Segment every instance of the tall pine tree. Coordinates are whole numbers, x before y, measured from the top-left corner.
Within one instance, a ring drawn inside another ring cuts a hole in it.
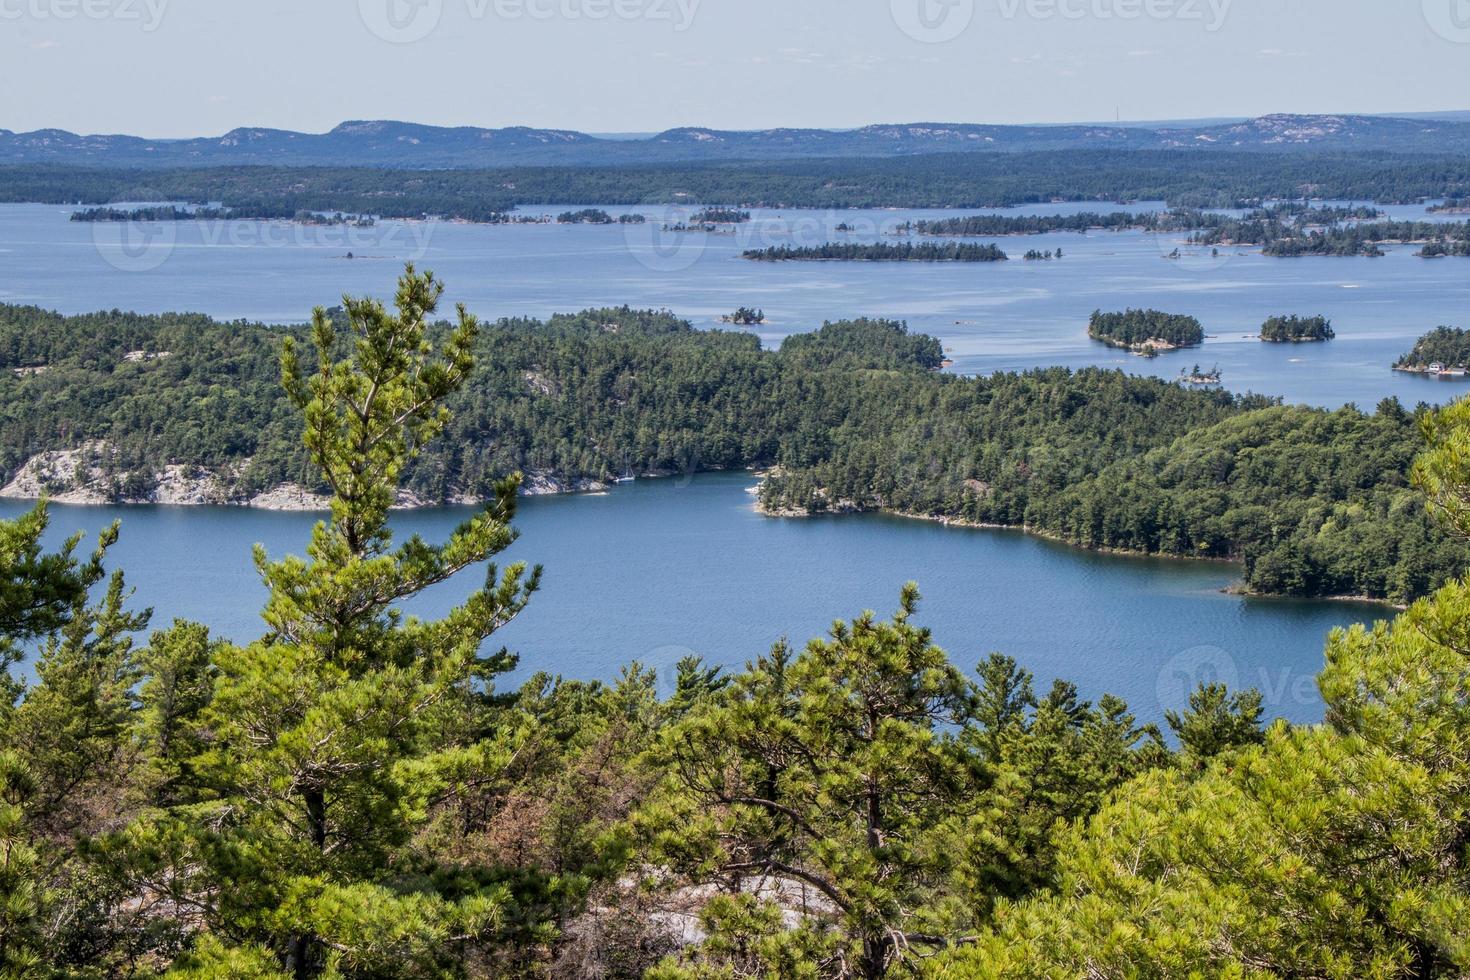
[[[139,891],[182,911],[198,928],[188,967],[204,976],[272,956],[290,976],[436,976],[453,971],[468,944],[487,941],[507,927],[513,910],[504,887],[440,875],[408,846],[432,807],[466,784],[495,773],[513,754],[515,735],[494,726],[493,680],[514,663],[507,651],[484,653],[485,641],[520,612],[537,586],[540,570],[489,565],[482,585],[440,620],[424,620],[405,614],[401,604],[500,553],[512,543],[517,477],[500,482],[491,501],[437,546],[415,536],[395,545],[388,518],[403,468],[449,419],[444,404],[470,374],[477,323],[461,306],[453,325],[431,324],[443,286],[410,266],[399,284],[394,313],[374,300],[345,298],[345,330],[318,309],[311,328],[316,358],[309,368],[288,340],[282,358],[285,387],[305,418],[305,444],[332,497],[330,518],[316,524],[305,556],[272,560],[258,548],[255,561],[269,592],[266,635],[249,646],[212,649],[213,692],[189,738],[208,732],[195,759],[161,765],[173,803],[105,847],[110,865]],[[186,646],[167,661],[196,678],[200,638],[172,637]],[[176,720],[149,711],[153,740],[177,747]],[[180,778],[193,784],[192,799],[180,797]],[[161,692],[156,677],[142,690],[150,697]]]

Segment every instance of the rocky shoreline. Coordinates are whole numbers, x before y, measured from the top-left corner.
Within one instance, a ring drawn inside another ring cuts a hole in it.
[[[45,498],[54,503],[83,506],[129,505],[230,506],[276,511],[329,511],[330,498],[296,483],[285,482],[255,493],[241,493],[237,479],[250,463],[247,459],[218,470],[174,464],[154,473],[110,475],[98,464],[108,447],[94,442],[75,449],[42,452],[32,456],[0,491],[0,499],[33,500]],[[585,478],[566,478],[548,471],[532,471],[525,473],[520,493],[526,497],[607,491],[608,483]],[[467,495],[443,501],[426,499],[408,490],[399,490],[394,509],[410,509],[483,503],[482,499]],[[128,492],[129,484],[147,489]]]
[[[1127,558],[1157,558],[1228,565],[1238,564],[1238,560],[1229,558],[1166,555],[1112,548],[1086,548],[1055,534],[1032,527],[975,521],[964,518],[902,511],[883,508],[864,508],[851,501],[840,501],[831,509],[816,511],[806,508],[769,507],[757,499],[754,505],[755,511],[765,517],[788,519],[808,518],[819,514],[879,513],[886,516],[928,522],[956,528],[1010,531],[1084,551]],[[1374,605],[1403,610],[1406,606],[1365,595],[1312,596],[1314,600]],[[1284,596],[1250,590],[1239,582],[1221,589],[1222,593],[1260,599],[1294,599],[1300,597]]]

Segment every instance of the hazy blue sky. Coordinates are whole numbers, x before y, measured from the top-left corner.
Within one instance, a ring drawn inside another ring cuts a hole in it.
[[[720,127],[829,126],[921,120],[1007,122],[1149,119],[1293,112],[1379,112],[1470,108],[1470,0],[0,0],[0,128],[135,133],[150,136],[212,135],[244,125],[321,131],[347,118],[392,118],[440,124],[549,126],[596,131],[644,131],[691,124]]]

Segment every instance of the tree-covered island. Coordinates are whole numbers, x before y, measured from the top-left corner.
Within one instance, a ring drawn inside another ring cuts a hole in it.
[[[1319,315],[1313,316],[1288,315],[1284,316],[1273,316],[1264,321],[1260,334],[1261,342],[1274,343],[1324,342],[1335,338],[1335,333],[1330,322],[1326,317]]]
[[[1401,357],[1393,366],[1395,370],[1412,373],[1428,374],[1446,377],[1465,377],[1470,369],[1470,330],[1441,326],[1419,338],[1412,350]]]
[[[900,243],[830,243],[808,247],[784,245],[745,251],[743,257],[750,260],[769,262],[804,261],[923,262],[979,263],[1005,261],[1009,256],[994,244],[904,242]]]
[[[1170,314],[1155,309],[1129,309],[1125,311],[1104,313],[1100,310],[1094,311],[1089,320],[1088,336],[1110,346],[1141,352],[1146,350],[1161,351],[1198,346],[1204,342],[1204,330],[1198,319],[1188,315]]]

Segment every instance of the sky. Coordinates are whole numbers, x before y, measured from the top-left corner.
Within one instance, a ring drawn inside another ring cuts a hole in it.
[[[1398,112],[1470,109],[1470,0],[0,0],[0,128],[22,131],[51,127],[86,133],[126,133],[157,138],[217,135],[242,125],[321,132],[347,119],[395,119],[442,125],[555,127],[595,132],[648,132],[686,125],[741,129],[783,126],[841,128],[880,122],[926,121],[1008,123],[1237,117],[1277,112]]]

